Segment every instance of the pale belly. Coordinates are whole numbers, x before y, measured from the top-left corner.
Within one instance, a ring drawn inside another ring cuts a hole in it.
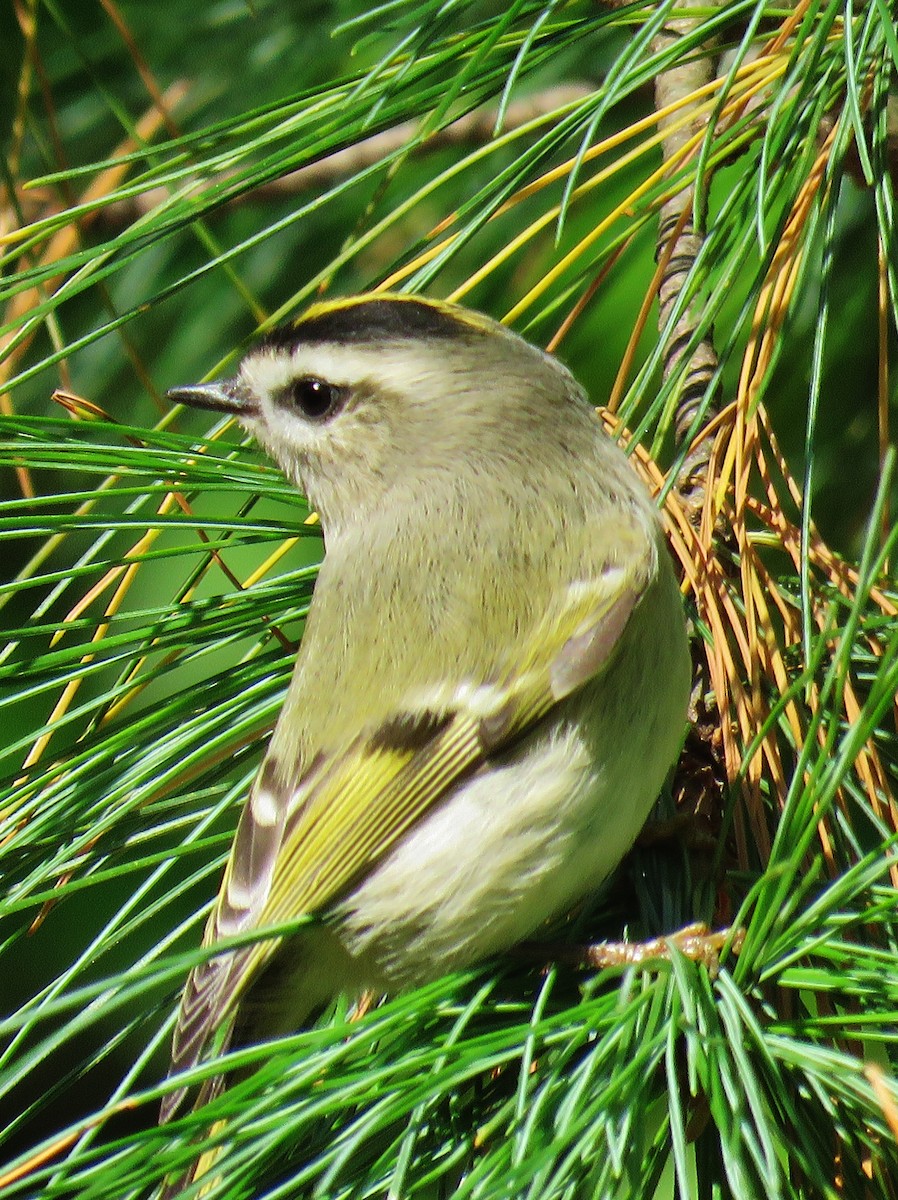
[[[613,766],[595,770],[579,730],[570,727],[538,740],[521,759],[473,779],[426,818],[340,906],[340,935],[350,952],[368,961],[387,986],[408,986],[505,950],[596,888],[626,853],[640,829],[662,780],[640,780],[638,789]]]

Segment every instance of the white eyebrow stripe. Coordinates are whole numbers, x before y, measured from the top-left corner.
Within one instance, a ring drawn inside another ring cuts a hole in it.
[[[240,374],[243,382],[260,400],[270,399],[297,378],[316,377],[338,386],[353,388],[366,381],[377,380],[397,391],[413,393],[425,378],[432,377],[444,385],[447,375],[452,375],[452,360],[434,352],[433,348],[410,340],[399,344],[371,345],[301,344],[292,351],[263,348],[248,355],[241,365]]]

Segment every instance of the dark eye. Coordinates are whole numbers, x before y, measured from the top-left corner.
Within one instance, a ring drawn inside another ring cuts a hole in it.
[[[333,415],[343,404],[345,397],[345,389],[314,377],[302,377],[293,381],[285,387],[279,398],[280,404],[296,409],[310,420],[323,420]]]

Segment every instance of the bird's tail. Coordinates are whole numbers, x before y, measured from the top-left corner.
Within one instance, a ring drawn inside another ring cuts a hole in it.
[[[222,1142],[200,1153],[188,1169],[169,1179],[163,1185],[158,1200],[174,1200],[189,1186],[208,1173],[226,1149],[226,1143]],[[226,1081],[224,1075],[218,1075],[204,1082],[200,1088],[192,1105],[193,1111],[197,1111],[215,1099],[224,1089]],[[191,1090],[185,1087],[166,1094],[160,1105],[160,1125],[168,1123],[183,1105]],[[205,1137],[210,1140],[219,1137],[228,1123],[220,1118],[210,1126]],[[219,1049],[219,1053],[226,1052],[233,1036],[233,1021]],[[202,1188],[198,1196],[205,1196],[216,1180],[210,1177],[207,1185]]]
[[[226,1143],[221,1143],[201,1153],[187,1171],[164,1183],[158,1200],[176,1200],[190,1185],[207,1176],[207,1181],[197,1193],[198,1199],[207,1196],[217,1181],[217,1177],[209,1174],[226,1149]],[[225,1128],[227,1123],[223,1118],[215,1122],[209,1129],[209,1138],[218,1137]]]

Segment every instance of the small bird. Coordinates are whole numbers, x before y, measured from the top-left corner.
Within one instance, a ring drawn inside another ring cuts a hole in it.
[[[310,914],[320,919],[288,939],[273,938],[223,953],[194,968],[184,990],[172,1051],[172,1075],[197,1064],[216,1046],[256,1042],[295,1029],[338,993],[388,993],[437,978],[514,945],[597,887],[633,843],[682,744],[690,682],[690,661],[680,592],[655,507],[622,451],[607,437],[582,390],[560,362],[486,316],[443,302],[380,293],[316,304],[292,325],[275,330],[247,355],[234,379],[173,389],[169,400],[233,414],[300,488],[320,515],[326,547],[294,674],[264,761],[246,803],[203,943]],[[169,1120],[184,1103],[186,1088],[166,1095],[160,1121]],[[218,1078],[200,1088],[197,1106],[221,1089]]]

